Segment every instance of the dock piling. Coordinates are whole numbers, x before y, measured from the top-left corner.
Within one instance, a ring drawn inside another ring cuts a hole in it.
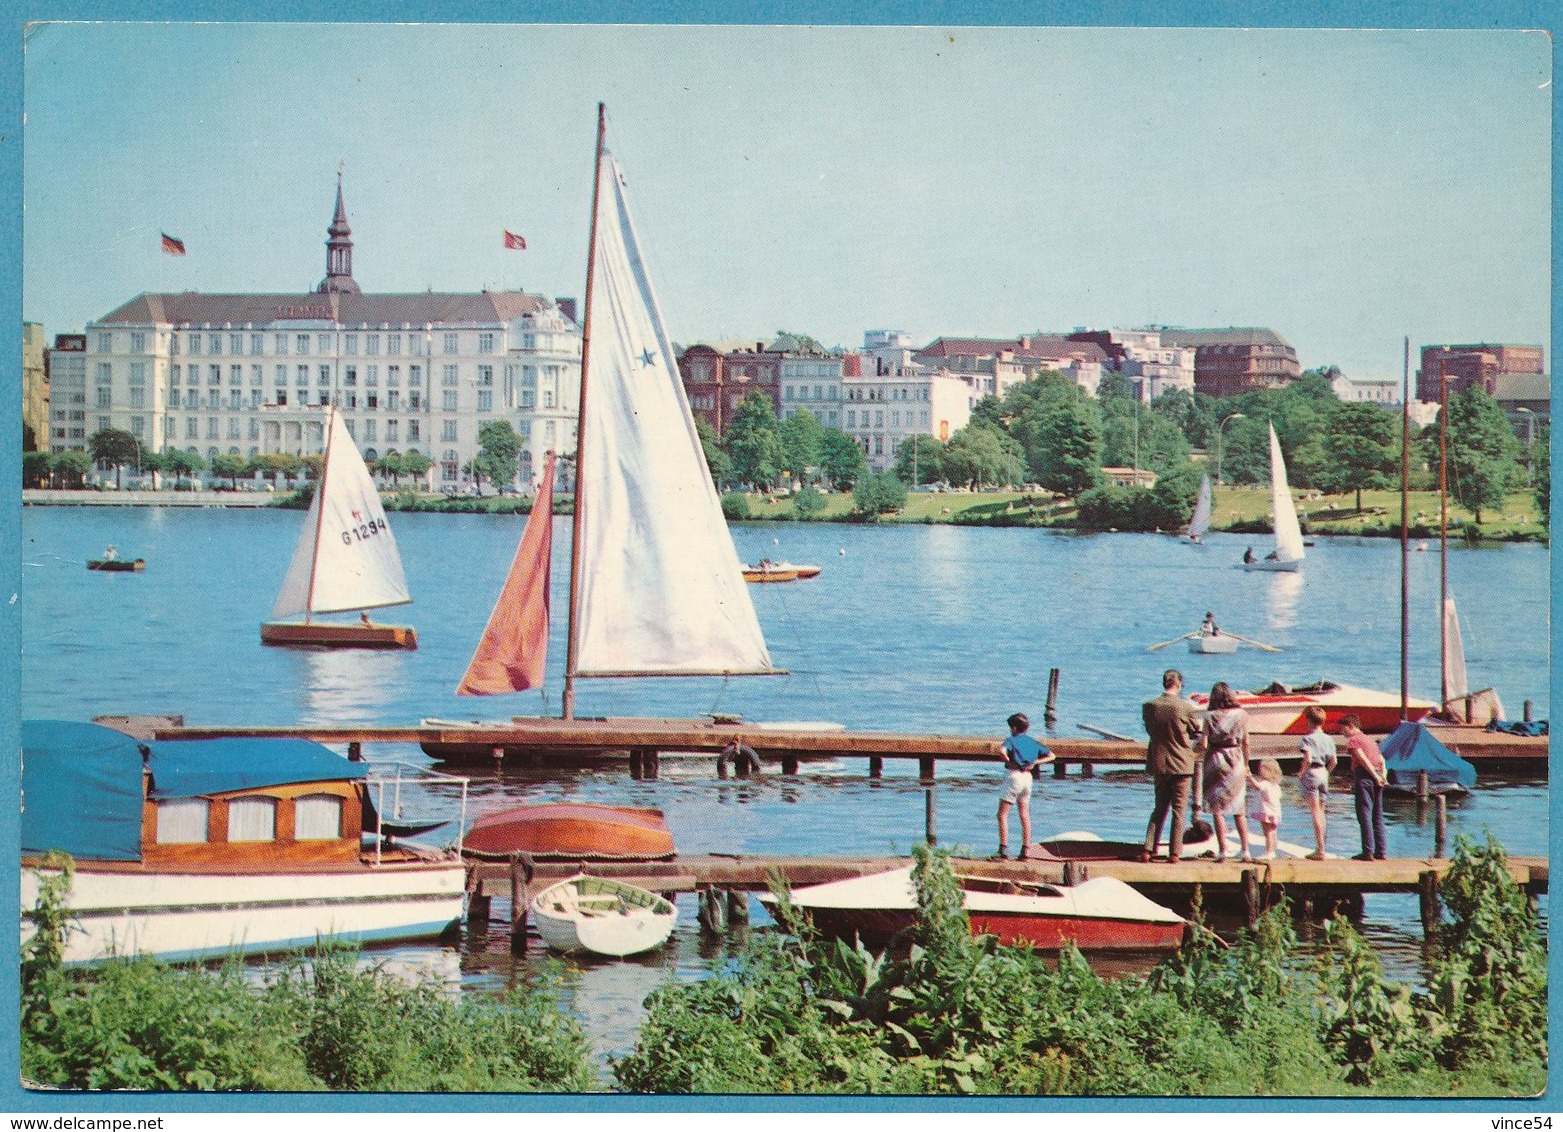
[[[919,781],[926,785],[934,782],[935,772],[935,759],[930,756],[919,756]]]
[[[1435,799],[1435,840],[1434,857],[1440,859],[1445,856],[1447,825],[1447,813],[1446,796],[1442,793],[1438,793]]]
[[[747,893],[738,889],[726,890],[726,916],[729,929],[748,926],[749,909]]]
[[[532,861],[526,853],[515,853],[510,855],[511,922],[510,935],[510,950],[513,955],[524,955],[526,951],[526,932],[528,921],[528,885],[534,873]]]
[[[470,932],[486,932],[489,924],[491,912],[491,896],[484,890],[475,867],[468,867],[465,885],[467,896],[467,924]]]
[[[1059,686],[1060,668],[1054,667],[1050,669],[1048,687],[1044,712],[1044,722],[1049,725],[1053,724],[1057,720],[1056,705]]]
[[[350,762],[363,762],[362,747],[361,742],[357,741],[350,741],[348,745],[347,757]]]
[[[870,755],[868,765],[868,774],[870,779],[877,779],[883,777],[883,757],[879,755]]]
[[[1430,942],[1434,940],[1440,920],[1439,908],[1438,879],[1437,873],[1431,869],[1419,873],[1418,882],[1420,916],[1425,939]]]
[[[1254,869],[1244,869],[1241,873],[1241,884],[1247,927],[1251,929],[1255,927],[1261,911],[1258,878],[1258,871]]]
[[[1533,721],[1533,702],[1528,699],[1523,702],[1523,721],[1529,723]]]
[[[925,838],[927,845],[931,848],[937,846],[937,818],[936,795],[934,786],[929,784],[925,791]]]

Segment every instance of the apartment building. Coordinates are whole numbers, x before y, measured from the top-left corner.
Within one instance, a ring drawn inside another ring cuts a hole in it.
[[[46,352],[49,424],[47,450],[54,453],[69,451],[88,451],[88,438],[86,404],[86,336],[81,334],[56,334],[54,346]],[[45,446],[40,438],[40,450]]]
[[[1295,349],[1271,329],[1263,328],[1190,329],[1154,326],[1162,345],[1169,347],[1188,347],[1194,349],[1194,386],[1196,391],[1213,396],[1227,396],[1282,386],[1299,377],[1301,372]]]

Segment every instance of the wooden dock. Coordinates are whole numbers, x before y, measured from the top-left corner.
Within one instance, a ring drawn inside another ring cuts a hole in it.
[[[296,737],[347,745],[356,757],[365,743],[415,743],[442,762],[475,767],[519,766],[543,768],[626,762],[634,778],[656,778],[663,754],[673,752],[710,755],[718,775],[748,773],[740,754],[743,747],[756,754],[763,769],[795,774],[801,761],[825,759],[865,759],[869,777],[881,776],[885,760],[917,760],[921,779],[933,780],[938,762],[996,762],[1000,757],[998,737],[858,731],[713,720],[638,718],[575,719],[517,718],[506,724],[468,726],[423,724],[397,727],[245,726],[185,726],[178,716],[100,717],[99,721],[147,738]],[[1548,738],[1505,735],[1472,727],[1437,727],[1438,738],[1483,772],[1513,773],[1544,778],[1547,774]],[[1053,774],[1062,778],[1072,766],[1089,776],[1096,767],[1143,767],[1145,746],[1139,739],[1039,736],[1055,755]],[[1297,760],[1295,736],[1255,736],[1250,744],[1253,757],[1276,757],[1287,767]]]

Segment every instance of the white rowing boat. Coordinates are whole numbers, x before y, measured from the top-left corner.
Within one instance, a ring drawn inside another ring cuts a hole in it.
[[[586,952],[606,957],[623,957],[642,953],[660,946],[670,937],[677,919],[676,905],[660,895],[614,879],[580,874],[546,888],[531,902],[530,911],[537,930],[549,947],[568,953]]]

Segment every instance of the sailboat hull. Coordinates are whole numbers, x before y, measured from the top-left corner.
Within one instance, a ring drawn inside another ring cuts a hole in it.
[[[261,642],[268,645],[302,647],[393,649],[417,649],[417,637],[414,628],[405,626],[348,624],[271,622],[261,625]]]
[[[1276,572],[1283,572],[1296,573],[1301,569],[1301,560],[1280,561],[1276,560],[1262,560],[1243,564],[1243,568],[1247,571]]]

